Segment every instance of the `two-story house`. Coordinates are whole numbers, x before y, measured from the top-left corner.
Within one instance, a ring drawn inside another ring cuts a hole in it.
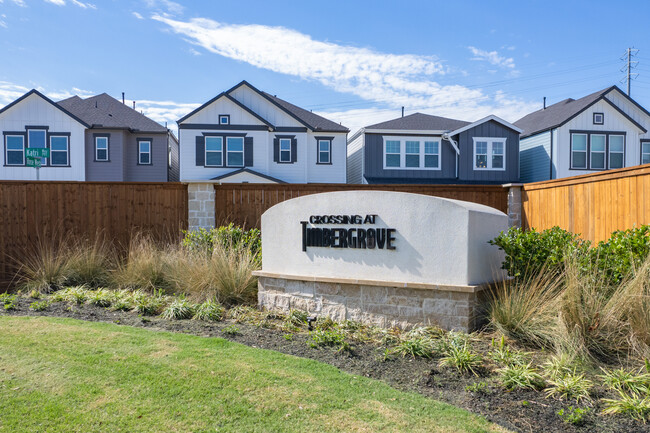
[[[650,125],[650,113],[616,86],[612,86],[576,100],[569,98],[529,114],[518,120],[515,125],[523,130],[520,146],[521,181],[528,182],[548,180],[650,163],[650,135],[647,130]]]
[[[493,115],[471,122],[419,113],[410,115],[365,127],[353,135],[348,142],[348,169],[347,182],[353,184],[385,184],[392,183],[425,184],[499,184],[519,181],[519,128]]]
[[[346,140],[349,130],[343,126],[253,87],[245,80],[232,88],[218,95],[182,118],[178,120],[181,159],[180,181],[214,180],[218,182],[253,183],[346,183]]]
[[[0,129],[3,138],[4,150],[0,156],[0,180],[33,180],[37,178],[36,169],[27,166],[26,148],[49,148],[51,157],[43,159],[38,175],[39,180],[89,181],[149,181],[158,182],[178,180],[178,141],[168,129],[105,93],[84,99],[75,96],[56,103],[36,90],[32,90],[0,110]]]

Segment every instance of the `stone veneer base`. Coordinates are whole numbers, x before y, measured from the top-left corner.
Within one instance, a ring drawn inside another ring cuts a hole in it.
[[[435,325],[445,329],[470,332],[478,328],[482,321],[482,313],[487,295],[487,286],[452,286],[411,283],[399,283],[382,281],[308,277],[272,273],[258,271],[254,273],[258,278],[258,303],[261,309],[287,311],[291,309],[299,309],[318,316],[325,316],[337,321],[352,320],[386,328],[391,327],[409,328],[414,326]]]

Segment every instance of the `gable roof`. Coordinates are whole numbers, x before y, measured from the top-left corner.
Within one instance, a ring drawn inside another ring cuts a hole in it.
[[[415,113],[406,116],[372,125],[366,127],[363,129],[380,129],[387,130],[392,129],[396,130],[429,131],[451,131],[465,126],[471,124],[469,122],[448,118],[420,113]]]
[[[86,127],[89,127],[89,124],[82,119],[65,108],[59,105],[35,89],[32,89],[19,98],[4,107],[0,110],[0,114],[1,114],[19,103],[24,100],[31,95],[36,95],[63,112],[67,115],[72,118]]]
[[[542,132],[550,130],[563,125],[583,112],[598,101],[604,100],[608,103],[631,122],[645,132],[647,130],[604,96],[611,91],[616,90],[647,114],[650,114],[641,106],[625,94],[616,86],[612,86],[607,88],[593,93],[576,100],[569,98],[552,105],[529,114],[523,117],[513,124],[523,130],[522,137],[523,138]]]
[[[126,129],[151,133],[166,133],[168,129],[105,93],[83,99],[77,96],[75,96],[58,102],[57,105],[73,113],[87,123],[90,128],[117,129]]]
[[[315,132],[349,132],[349,129],[323,117],[301,108],[281,99],[259,90],[245,80],[243,80],[232,88],[218,95],[183,117],[176,122],[180,123],[212,103],[224,95],[251,114],[275,130],[275,125],[264,119],[258,114],[231,96],[232,92],[242,86],[246,86],[270,102],[306,127]]]
[[[241,173],[248,173],[255,176],[265,179],[269,180],[276,183],[285,184],[286,182],[276,178],[258,172],[247,168],[242,168],[210,179],[211,180],[223,180]]]
[[[495,115],[490,115],[464,126],[460,128],[450,132],[449,135],[452,136],[459,134],[476,126],[489,121],[494,121],[501,124],[507,128],[511,129],[521,134],[522,130],[516,126],[502,119]]]

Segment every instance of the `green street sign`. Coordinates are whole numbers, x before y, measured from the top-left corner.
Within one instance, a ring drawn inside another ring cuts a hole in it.
[[[44,148],[27,148],[26,151],[26,157],[29,158],[49,158],[50,156],[50,149]]]
[[[26,160],[26,165],[27,167],[31,167],[40,168],[42,164],[41,159],[40,157],[35,158],[31,157],[27,157]]]

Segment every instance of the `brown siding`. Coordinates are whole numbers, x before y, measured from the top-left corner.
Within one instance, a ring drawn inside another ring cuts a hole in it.
[[[336,191],[369,190],[397,191],[422,194],[473,202],[493,207],[505,213],[507,212],[507,189],[500,186],[462,185],[357,185],[323,184],[224,184],[215,186],[215,210],[216,226],[232,223],[246,227],[259,227],[262,213],[272,206],[285,200],[310,194]]]
[[[37,241],[63,235],[92,236],[100,231],[117,245],[126,245],[133,232],[146,232],[158,239],[180,236],[180,229],[187,229],[188,205],[187,185],[173,183],[77,182],[41,182],[1,181],[0,186],[0,280],[5,282],[12,277],[11,261],[20,260],[23,253]]]
[[[523,219],[524,228],[534,228],[542,230],[556,226],[581,235],[582,238],[595,242],[608,239],[613,231],[627,229],[650,223],[650,192],[646,196],[645,191],[650,191],[650,164],[635,167],[548,181],[525,184],[522,191]]]

